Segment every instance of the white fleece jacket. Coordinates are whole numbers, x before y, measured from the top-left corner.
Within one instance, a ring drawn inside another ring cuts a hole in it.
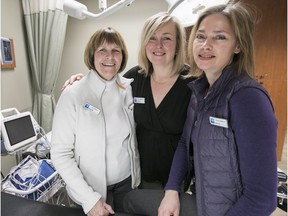
[[[69,196],[76,202],[81,205],[86,215],[101,197],[105,200],[106,196],[107,183],[106,178],[105,153],[106,146],[105,133],[105,121],[101,104],[101,96],[105,88],[105,84],[99,78],[93,69],[84,78],[65,89],[59,99],[55,111],[53,120],[51,146],[51,159],[53,164],[65,182]],[[136,188],[140,183],[140,167],[139,156],[135,132],[135,124],[133,116],[133,101],[132,92],[130,84],[133,80],[125,78],[117,74],[117,83],[119,87],[124,112],[130,124],[130,134],[128,148],[131,164],[132,188]]]

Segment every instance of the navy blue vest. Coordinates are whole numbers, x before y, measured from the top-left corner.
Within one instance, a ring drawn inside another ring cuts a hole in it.
[[[204,75],[189,84],[189,86],[192,90],[191,100],[188,109],[186,126],[184,133],[190,134],[187,144],[190,161],[190,167],[194,170],[196,178],[196,186],[197,208],[198,215],[205,216],[224,216],[229,209],[238,199],[242,195],[243,190],[237,157],[237,147],[234,138],[233,132],[229,124],[229,102],[234,93],[243,88],[256,88],[262,91],[269,97],[265,89],[258,83],[247,75],[242,75],[236,78],[230,68],[227,68],[209,90],[206,93],[209,83]],[[223,122],[221,127],[212,125],[210,117],[220,118]],[[197,135],[192,146],[191,134],[192,129]],[[227,123],[228,127],[222,127]]]

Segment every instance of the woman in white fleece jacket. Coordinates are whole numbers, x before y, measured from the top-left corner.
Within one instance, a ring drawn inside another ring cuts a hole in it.
[[[110,27],[100,29],[93,34],[88,43],[84,55],[84,61],[90,71],[86,76],[74,85],[67,87],[60,97],[55,110],[52,130],[51,157],[53,164],[65,182],[68,194],[74,201],[80,205],[88,216],[107,215],[123,211],[122,201],[127,192],[138,186],[140,182],[140,170],[139,157],[135,132],[135,125],[133,115],[133,98],[130,84],[133,80],[124,78],[118,74],[126,67],[128,55],[126,46],[123,39],[119,33]]]

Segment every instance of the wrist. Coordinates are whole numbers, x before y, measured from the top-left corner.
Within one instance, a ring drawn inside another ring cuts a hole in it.
[[[165,195],[172,196],[178,196],[178,191],[174,190],[166,190],[165,193]]]

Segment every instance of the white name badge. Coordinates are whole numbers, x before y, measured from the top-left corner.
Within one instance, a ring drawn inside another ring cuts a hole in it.
[[[98,115],[100,112],[101,111],[97,108],[88,103],[85,103],[84,108],[93,112],[96,112]]]
[[[218,118],[210,116],[209,119],[211,125],[217,126],[221,127],[228,128],[228,123],[227,119]]]
[[[139,97],[134,97],[133,101],[134,101],[135,104],[145,104],[145,98]]]

